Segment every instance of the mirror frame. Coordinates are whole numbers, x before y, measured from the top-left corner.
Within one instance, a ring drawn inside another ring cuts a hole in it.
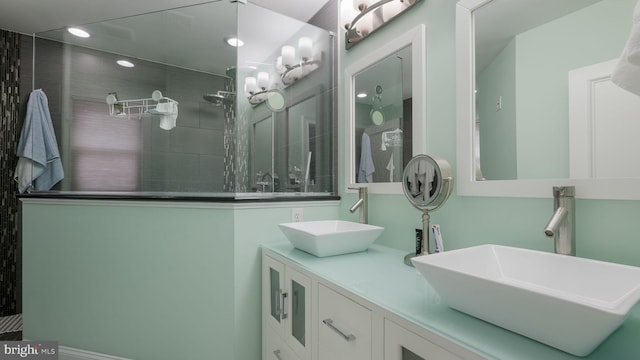
[[[457,191],[459,195],[470,196],[552,198],[552,186],[576,186],[576,198],[591,199],[640,200],[640,179],[531,179],[509,180],[495,180],[475,181],[474,143],[475,85],[475,29],[473,11],[492,2],[494,0],[460,0],[456,5],[456,115],[457,119],[456,132]]]
[[[412,47],[412,141],[412,156],[426,152],[426,28],[424,24],[420,24],[370,53],[345,69],[345,107],[346,129],[345,172],[346,176],[345,187],[347,192],[355,192],[352,188],[366,186],[370,193],[393,194],[403,194],[402,182],[357,183],[355,170],[356,162],[355,156],[356,152],[355,125],[355,75],[396,52],[408,46]]]

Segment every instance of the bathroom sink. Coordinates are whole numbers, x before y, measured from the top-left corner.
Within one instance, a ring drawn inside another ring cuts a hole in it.
[[[313,221],[297,222],[278,224],[281,230],[292,244],[294,247],[319,257],[323,257],[343,254],[364,251],[369,247],[382,232],[384,228],[377,226],[346,221],[336,220],[326,220],[324,221]]]
[[[435,254],[419,256],[412,259],[413,264],[439,294],[444,302],[450,307],[577,356],[586,356],[623,323],[628,313],[640,298],[640,268],[551,253],[494,245],[482,245]]]

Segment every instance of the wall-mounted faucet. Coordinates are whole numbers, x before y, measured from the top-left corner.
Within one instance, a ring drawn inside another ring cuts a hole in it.
[[[554,247],[555,253],[575,256],[575,186],[566,186],[564,187],[553,187],[554,205],[554,213],[544,230],[545,235],[549,237],[554,237],[555,243]]]
[[[354,190],[358,189],[359,198],[354,205],[350,208],[350,212],[353,213],[360,208],[359,217],[359,222],[364,224],[368,223],[368,187],[359,187],[357,188],[348,188]]]

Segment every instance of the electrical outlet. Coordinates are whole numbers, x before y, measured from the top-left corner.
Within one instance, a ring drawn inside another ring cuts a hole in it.
[[[291,210],[292,222],[299,222],[303,221],[303,209],[301,208],[292,208]]]
[[[496,101],[496,112],[502,110],[502,96],[499,96],[497,100]]]

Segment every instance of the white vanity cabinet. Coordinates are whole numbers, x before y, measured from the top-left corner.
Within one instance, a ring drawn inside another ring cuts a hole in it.
[[[372,356],[372,322],[370,310],[331,289],[324,285],[318,284],[318,360],[370,360]]]
[[[263,256],[262,270],[263,322],[263,359],[272,359],[281,360],[290,359],[311,360],[311,298],[312,288],[310,278],[291,266],[287,266],[283,263],[268,256]]]
[[[388,319],[385,319],[384,332],[385,342],[384,351],[384,360],[425,360],[429,359],[448,360],[458,360],[462,358],[442,348],[437,345]]]
[[[263,360],[374,360],[481,359],[483,358],[374,303],[367,299],[357,295],[347,287],[341,286],[306,266],[296,263],[287,257],[294,255],[281,254],[265,248],[262,255],[263,321]],[[333,266],[330,262],[338,259],[328,260],[313,258],[315,266],[326,260],[328,269]],[[413,271],[411,276],[420,276]],[[339,260],[348,262],[347,257]]]

